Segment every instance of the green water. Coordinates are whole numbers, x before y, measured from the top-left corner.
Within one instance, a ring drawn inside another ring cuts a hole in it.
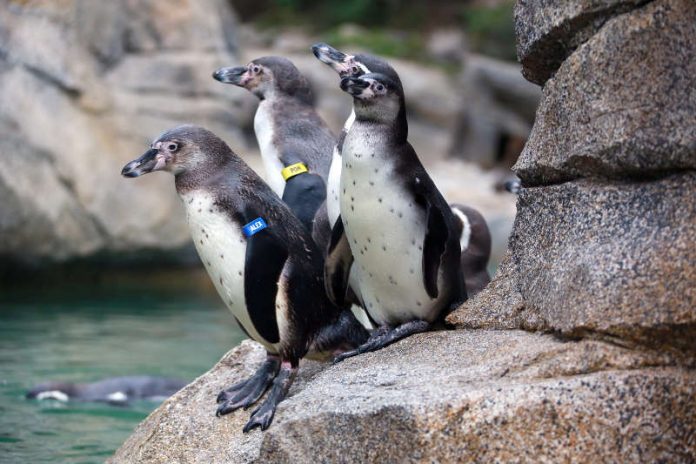
[[[93,403],[70,403],[24,400],[24,392],[33,385],[48,380],[79,382],[94,381],[105,377],[142,374],[170,376],[190,380],[205,372],[228,350],[245,338],[236,326],[231,315],[197,273],[174,278],[137,279],[127,282],[102,278],[82,284],[63,284],[42,289],[24,285],[19,288],[0,288],[0,463],[101,463],[116,450],[138,424],[157,404],[143,401],[126,408]],[[211,415],[216,406],[211,403]]]

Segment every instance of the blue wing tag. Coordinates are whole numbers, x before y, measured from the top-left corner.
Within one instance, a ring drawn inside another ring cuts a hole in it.
[[[246,237],[250,237],[260,231],[268,227],[267,224],[263,218],[259,217],[250,222],[243,227],[242,231]]]

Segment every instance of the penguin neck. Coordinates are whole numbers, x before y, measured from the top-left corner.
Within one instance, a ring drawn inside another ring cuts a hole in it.
[[[372,101],[366,102],[358,100],[354,100],[354,122],[350,125],[362,124],[382,127],[385,139],[393,143],[399,144],[406,143],[408,136],[408,124],[403,96],[400,100],[398,110],[395,115],[390,114],[382,109],[378,103]]]

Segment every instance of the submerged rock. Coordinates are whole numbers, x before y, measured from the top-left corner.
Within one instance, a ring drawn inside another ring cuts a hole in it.
[[[551,336],[515,331],[435,331],[413,336],[383,350],[354,358],[334,366],[305,361],[287,399],[279,406],[273,426],[265,432],[255,431],[245,435],[241,431],[249,412],[241,411],[216,419],[214,400],[219,390],[252,373],[264,356],[262,348],[250,341],[231,351],[211,370],[165,402],[143,422],[109,461],[113,463],[265,462],[357,462],[547,461],[569,460],[642,462],[687,461],[695,456],[696,411],[691,407],[696,388],[696,373],[678,365],[667,354],[650,351],[635,351],[598,341],[561,342]]]

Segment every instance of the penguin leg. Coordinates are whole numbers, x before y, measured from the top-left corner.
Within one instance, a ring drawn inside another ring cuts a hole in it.
[[[375,330],[368,341],[354,350],[345,352],[335,357],[332,363],[336,364],[348,358],[367,352],[376,351],[389,345],[399,340],[414,334],[427,331],[432,326],[429,322],[421,320],[415,320],[404,323],[394,328],[387,326],[382,326]]]
[[[283,361],[278,374],[273,381],[273,385],[268,396],[264,402],[252,412],[250,419],[243,429],[243,432],[246,433],[259,426],[264,431],[271,425],[277,405],[286,397],[287,393],[295,378],[298,368],[298,362]]]
[[[238,383],[227,389],[220,392],[217,398],[217,402],[219,406],[216,412],[216,416],[224,415],[232,412],[242,407],[246,408],[257,401],[265,392],[271,384],[278,373],[281,363],[280,358],[275,355],[267,354],[267,358],[254,375],[248,379]]]

